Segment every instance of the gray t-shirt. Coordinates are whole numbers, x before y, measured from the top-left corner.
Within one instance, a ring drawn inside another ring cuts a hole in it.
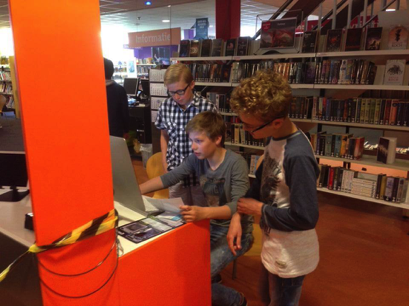
[[[244,197],[249,187],[248,170],[248,166],[243,157],[235,153],[230,150],[226,150],[225,159],[215,171],[211,169],[207,160],[200,160],[193,154],[189,155],[182,164],[166,174],[160,177],[165,188],[173,185],[177,183],[186,175],[195,173],[200,178],[200,185],[207,199],[208,206],[215,207],[226,205],[230,208],[232,216],[236,211],[238,198]],[[247,233],[252,231],[253,218],[250,216],[243,216],[242,223],[243,233]],[[211,224],[228,227],[230,223],[230,219],[226,220],[211,220]]]

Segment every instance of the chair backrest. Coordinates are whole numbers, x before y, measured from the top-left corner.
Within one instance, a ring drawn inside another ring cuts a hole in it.
[[[162,162],[162,154],[163,153],[159,152],[153,155],[148,159],[146,167],[147,174],[149,179],[151,179],[162,175],[165,173],[163,169]],[[169,193],[168,189],[164,189],[154,192],[153,198],[161,199],[165,198],[169,198]]]

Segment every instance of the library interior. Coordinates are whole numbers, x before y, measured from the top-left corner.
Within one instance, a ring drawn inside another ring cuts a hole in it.
[[[409,68],[409,0],[144,0],[34,1],[0,0],[0,305],[173,305],[178,306],[285,305],[318,306],[407,305],[409,300]]]

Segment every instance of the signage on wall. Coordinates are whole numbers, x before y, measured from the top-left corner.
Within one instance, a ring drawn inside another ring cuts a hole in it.
[[[200,18],[196,19],[195,27],[196,31],[195,39],[207,39],[208,37],[208,29],[209,25],[208,18]]]
[[[174,28],[170,29],[165,29],[149,31],[141,32],[136,32],[128,33],[129,44],[129,48],[151,47],[154,46],[160,46],[179,45],[181,38],[181,28]]]

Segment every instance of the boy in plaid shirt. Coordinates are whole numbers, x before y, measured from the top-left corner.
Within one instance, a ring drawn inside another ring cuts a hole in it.
[[[162,103],[159,109],[155,125],[161,132],[160,140],[162,156],[162,161],[165,172],[172,170],[178,166],[192,153],[191,144],[185,130],[187,123],[196,115],[202,112],[207,111],[217,112],[216,107],[204,98],[194,93],[194,89],[195,83],[190,70],[186,65],[178,63],[170,66],[165,73],[164,83],[168,90],[169,98]],[[198,181],[196,177],[189,176],[177,184],[169,188],[170,198],[181,197],[183,201],[186,205],[206,206],[206,201]]]

